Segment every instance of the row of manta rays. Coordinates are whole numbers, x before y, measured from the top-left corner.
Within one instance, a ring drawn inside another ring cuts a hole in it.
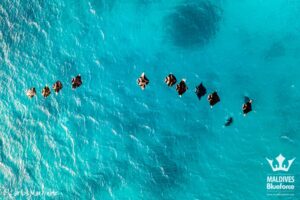
[[[72,77],[71,85],[72,83],[72,88],[75,89],[81,86],[82,84],[81,76],[80,74],[73,78]],[[59,80],[55,82],[52,87],[56,94],[58,94],[63,87],[63,84]],[[31,88],[26,91],[26,95],[30,98],[33,98],[37,93],[35,87]],[[45,99],[46,98],[51,94],[51,92],[50,88],[46,85],[42,90],[42,95]]]
[[[217,92],[215,91],[209,94],[208,93],[207,99],[211,107],[211,108],[219,102],[220,102],[220,98]],[[137,84],[139,85],[142,90],[144,90],[149,83],[150,82],[144,72],[143,72],[137,80]],[[188,89],[186,82],[183,78],[176,86],[176,92],[177,90],[179,96],[182,96]],[[252,101],[249,97],[245,97],[245,102],[242,107],[242,110],[245,116],[246,115],[252,111]],[[196,87],[195,92],[199,100],[204,96],[206,95],[207,91],[203,84],[201,83],[197,86]],[[165,83],[170,87],[174,86],[177,82],[176,78],[173,74],[169,74],[165,79]],[[80,74],[73,78],[72,79],[72,88],[75,89],[81,86],[82,84],[81,76]],[[60,91],[63,87],[63,85],[61,81],[57,81],[53,84],[52,88],[55,92],[56,94],[60,92]],[[46,85],[42,90],[42,95],[45,99],[46,98],[51,94],[51,92],[50,88]],[[36,90],[34,87],[27,90],[26,95],[30,98],[32,98],[37,95]],[[232,116],[226,120],[225,126],[227,126],[231,125],[233,121],[233,120]]]
[[[217,92],[215,91],[209,94],[208,93],[207,99],[211,107],[211,108],[219,102],[220,102],[220,98]],[[177,90],[179,96],[181,97],[188,89],[185,79],[182,79],[176,86],[176,92]],[[137,80],[137,84],[139,85],[142,90],[144,90],[149,83],[150,82],[144,72],[143,72]],[[250,112],[252,111],[252,101],[249,97],[245,97],[245,101],[242,107],[243,114],[246,115]],[[201,83],[195,88],[195,92],[199,100],[204,96],[206,95],[207,91],[203,83]],[[177,82],[177,81],[176,77],[172,74],[168,74],[165,79],[165,83],[170,87],[174,86]],[[227,126],[231,125],[233,121],[233,117],[229,117],[224,125]]]

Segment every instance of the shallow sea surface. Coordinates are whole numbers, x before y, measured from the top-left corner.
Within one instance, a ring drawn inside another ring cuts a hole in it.
[[[209,1],[154,0],[1,0],[0,5],[0,153],[0,183],[1,198],[14,199],[18,192],[55,192],[53,199],[226,199],[232,200],[249,199],[300,199],[300,175],[300,125],[300,0],[223,0]],[[275,158],[281,152],[286,158],[298,157],[288,172],[295,175],[295,197],[270,197],[266,195],[266,176],[272,171],[264,157]],[[193,88],[202,81],[209,92],[217,90],[222,101],[211,110],[204,96],[199,102]],[[163,82],[166,75],[171,72],[179,79],[185,78],[189,89],[180,99],[174,88],[168,88]],[[57,95],[53,93],[45,100],[41,95],[41,90],[47,83],[50,87],[57,80],[61,80],[65,88]],[[244,96],[248,96],[253,99],[253,111],[245,118],[241,112]],[[136,80],[143,71],[151,81],[143,92],[136,84]],[[83,86],[73,91],[69,82],[76,74],[82,74]],[[25,90],[35,86],[39,95],[32,99],[27,98]],[[235,118],[231,127],[223,127],[228,116]],[[46,195],[31,198],[48,198]]]

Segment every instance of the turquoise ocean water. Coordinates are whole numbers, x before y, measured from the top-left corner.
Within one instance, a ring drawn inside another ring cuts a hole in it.
[[[54,196],[31,196],[32,199],[210,199],[246,200],[267,199],[300,199],[300,135],[300,55],[300,0],[223,0],[217,1],[153,0],[57,0],[50,1],[32,0],[0,0],[0,113],[0,189],[1,199],[14,199],[17,192],[55,192]],[[280,153],[288,158],[297,157],[289,172],[295,176],[295,195],[290,197],[271,197],[266,195],[266,175],[272,171],[264,157],[274,158]],[[194,87],[202,81],[209,92],[217,90],[222,101],[211,110],[205,96],[200,102],[194,93]],[[168,88],[162,80],[171,71],[178,79],[185,78],[189,89],[180,99],[173,88]],[[52,85],[58,79],[65,85],[60,94],[44,99],[40,93],[45,84]],[[244,95],[253,98],[253,111],[246,118],[240,113]],[[136,80],[143,71],[151,81],[144,92],[136,84]],[[70,84],[71,78],[80,73],[83,80],[83,86],[73,91]],[[36,98],[28,99],[24,92],[31,87],[36,87],[38,94]],[[224,128],[223,124],[230,115],[235,119],[232,126]]]

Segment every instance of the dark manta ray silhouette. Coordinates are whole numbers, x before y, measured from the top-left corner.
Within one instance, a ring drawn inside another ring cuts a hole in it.
[[[202,98],[200,97],[203,97],[206,93],[206,89],[202,83],[201,83],[196,87],[195,92],[199,100]]]
[[[244,102],[246,103],[244,103],[242,108],[244,115],[245,115],[252,111],[252,100],[248,97],[244,97]]]
[[[182,79],[179,84],[176,85],[176,91],[177,91],[179,96],[181,97],[183,94],[184,93],[188,90],[188,88],[186,84],[185,79]]]
[[[225,123],[224,125],[226,126],[230,126],[233,122],[233,118],[231,117],[229,117]]]
[[[216,91],[208,95],[208,98],[207,98],[211,107],[211,108],[216,104],[219,102],[220,102],[220,98]]]

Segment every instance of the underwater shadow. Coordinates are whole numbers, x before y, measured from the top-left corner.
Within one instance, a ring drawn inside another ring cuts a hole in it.
[[[203,46],[209,42],[216,34],[219,29],[219,23],[221,19],[221,9],[208,1],[204,0],[197,3],[192,3],[181,5],[176,7],[174,12],[167,16],[165,21],[166,23],[166,32],[167,36],[171,41],[174,45],[183,48],[189,48],[199,46]]]

